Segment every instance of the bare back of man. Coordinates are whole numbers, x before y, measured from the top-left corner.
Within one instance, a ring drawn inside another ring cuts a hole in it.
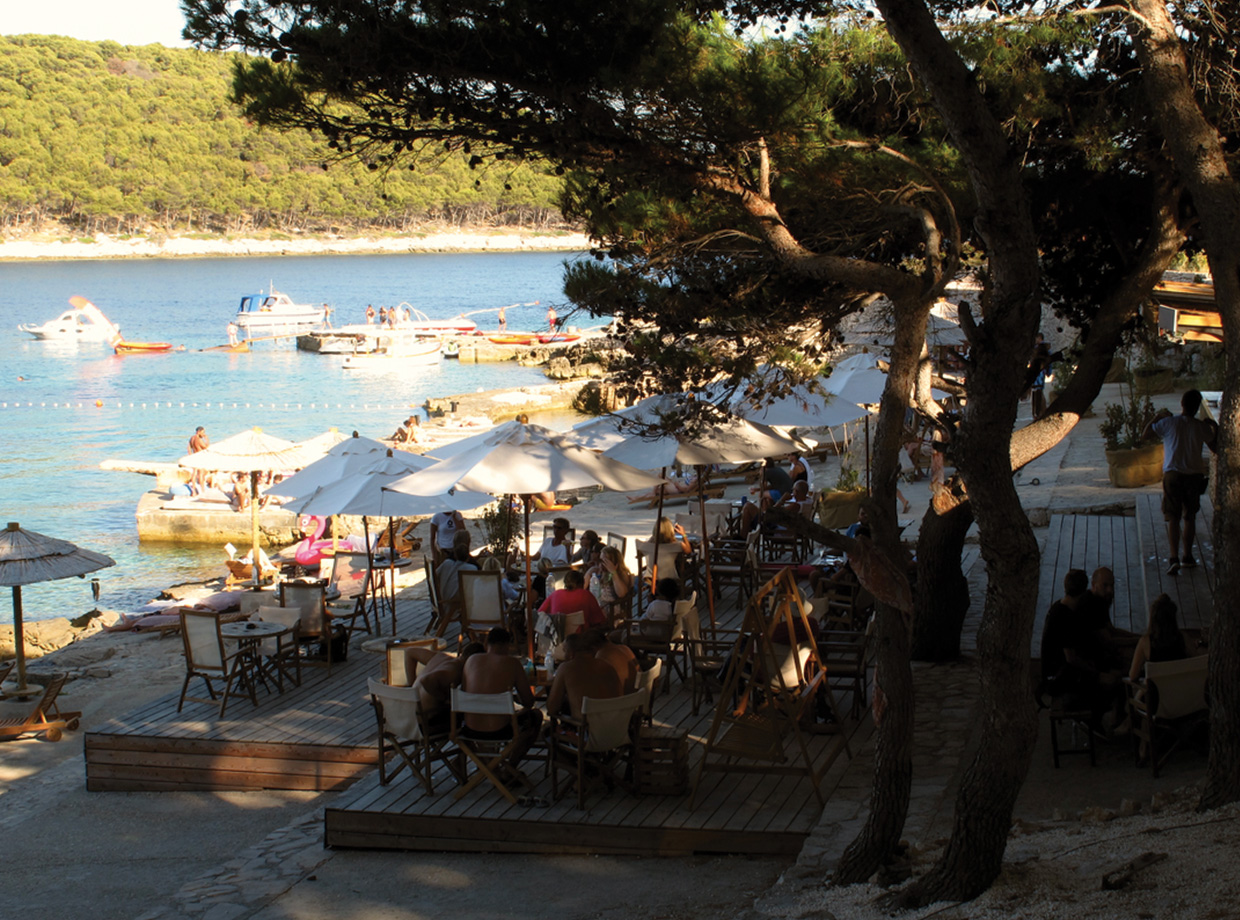
[[[605,662],[614,670],[621,681],[624,694],[632,693],[636,688],[638,669],[636,656],[628,646],[612,642],[604,638],[601,644],[595,653],[596,659]]]
[[[595,651],[583,642],[571,643],[573,647],[572,657],[558,669],[548,698],[548,712],[561,713],[566,705],[574,718],[581,718],[582,698],[611,699],[623,695],[623,686],[620,676],[610,663],[595,657]]]
[[[462,670],[461,687],[469,693],[488,694],[514,692],[521,704],[527,708],[533,706],[533,694],[521,663],[510,655],[506,645],[500,646],[488,642],[486,651],[471,657]],[[511,724],[506,716],[468,714],[464,722],[469,729],[485,732],[502,730]]]
[[[464,654],[460,657],[449,653],[425,649],[408,649],[405,656],[422,664],[413,685],[419,692],[419,700],[424,714],[431,720],[447,716],[450,706],[451,688],[459,683],[466,658]]]

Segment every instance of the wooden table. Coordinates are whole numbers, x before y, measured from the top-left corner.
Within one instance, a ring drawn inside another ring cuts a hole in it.
[[[281,624],[258,621],[240,621],[220,625],[220,633],[224,638],[239,642],[239,654],[245,656],[245,668],[250,672],[246,679],[252,685],[255,677],[267,687],[267,677],[271,676],[276,683],[279,692],[283,692],[283,681],[284,669],[277,663],[273,671],[265,664],[259,651],[262,641],[266,639],[275,639],[277,643],[277,658],[283,652],[283,638],[293,633],[292,627]]]

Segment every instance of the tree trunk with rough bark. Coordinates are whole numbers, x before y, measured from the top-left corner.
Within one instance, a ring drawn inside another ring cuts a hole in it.
[[[969,587],[961,566],[966,534],[974,520],[970,503],[966,498],[944,513],[939,513],[932,504],[923,519],[919,534],[917,554],[917,585],[911,654],[912,660],[938,662],[951,661],[959,657],[962,628],[970,604]]]
[[[1222,136],[1204,115],[1196,97],[1176,27],[1163,0],[1132,0],[1131,7],[1137,17],[1130,26],[1148,99],[1180,176],[1191,192],[1205,237],[1205,247],[1214,281],[1215,300],[1226,338],[1233,345],[1240,334],[1240,180],[1230,172]],[[1240,352],[1233,346],[1227,353],[1218,447],[1214,525],[1215,567],[1215,614],[1210,633],[1209,689],[1210,695],[1210,751],[1201,808],[1212,808],[1240,799],[1240,604],[1236,603],[1240,590]]]

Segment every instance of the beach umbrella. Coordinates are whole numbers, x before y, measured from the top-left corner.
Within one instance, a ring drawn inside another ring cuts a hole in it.
[[[10,522],[5,530],[0,532],[0,585],[12,587],[15,650],[17,663],[17,676],[19,692],[27,689],[26,682],[21,586],[35,583],[84,575],[114,565],[114,560],[105,555],[78,547],[72,543],[21,528],[17,522]]]
[[[338,482],[354,470],[365,468],[386,456],[391,450],[390,446],[379,440],[361,436],[355,432],[351,437],[347,437],[329,448],[325,454],[270,488],[268,494],[297,499],[309,498],[318,489]]]
[[[869,413],[864,408],[839,396],[826,393],[815,393],[801,387],[795,393],[764,404],[752,397],[740,397],[731,405],[731,412],[749,421],[777,428],[811,429],[816,428],[832,428],[862,419]]]
[[[316,489],[309,497],[296,500],[285,506],[299,514],[330,516],[346,514],[362,516],[369,570],[374,568],[374,558],[371,550],[367,520],[371,516],[386,517],[393,550],[395,542],[393,523],[395,517],[433,514],[441,509],[470,510],[493,501],[489,494],[457,490],[442,495],[420,496],[386,490],[384,486],[433,464],[434,460],[406,452],[387,449],[385,455],[376,461],[371,454],[355,455],[368,458],[368,464],[343,474],[339,480]],[[396,632],[395,587],[395,551],[388,555],[387,601],[390,607],[394,636]],[[375,581],[369,578],[372,589]]]
[[[623,463],[609,459],[576,443],[561,433],[539,426],[512,421],[466,440],[470,442],[464,450],[391,484],[388,489],[413,495],[429,496],[446,495],[451,489],[464,489],[496,495],[519,494],[523,499],[525,534],[526,584],[526,626],[531,658],[533,654],[532,575],[530,560],[530,509],[533,493],[563,490],[597,484],[621,492],[651,488],[665,480]]]
[[[224,439],[199,452],[187,455],[180,460],[180,465],[188,468],[210,471],[248,473],[250,477],[253,585],[257,586],[260,581],[258,475],[262,473],[296,469],[304,465],[305,455],[294,442],[272,436],[255,427]]]
[[[967,338],[962,328],[954,319],[932,312],[927,319],[926,340],[930,346],[950,346],[967,344]],[[889,346],[894,344],[895,333],[890,324],[874,324],[853,330],[849,339],[863,338],[870,344]]]
[[[603,456],[651,469],[661,467],[665,470],[674,463],[693,466],[696,472],[699,513],[705,523],[705,497],[703,482],[705,467],[719,463],[740,463],[754,461],[802,450],[805,446],[801,440],[770,427],[734,415],[689,434],[684,431],[669,433],[667,427],[686,403],[682,396],[665,395],[646,399],[625,410],[575,426],[571,433],[584,443],[597,445],[619,439],[603,450]],[[708,537],[703,526],[702,546],[709,614],[713,630],[716,623]],[[656,531],[662,518],[663,494],[660,490],[657,504]]]

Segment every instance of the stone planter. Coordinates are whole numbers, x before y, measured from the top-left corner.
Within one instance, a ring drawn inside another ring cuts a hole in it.
[[[1115,487],[1126,488],[1143,487],[1161,482],[1164,455],[1162,442],[1126,450],[1105,450],[1110,481]]]
[[[856,522],[859,509],[867,494],[863,489],[853,491],[834,491],[821,494],[819,498],[819,524],[830,529],[840,529],[845,528]]]

